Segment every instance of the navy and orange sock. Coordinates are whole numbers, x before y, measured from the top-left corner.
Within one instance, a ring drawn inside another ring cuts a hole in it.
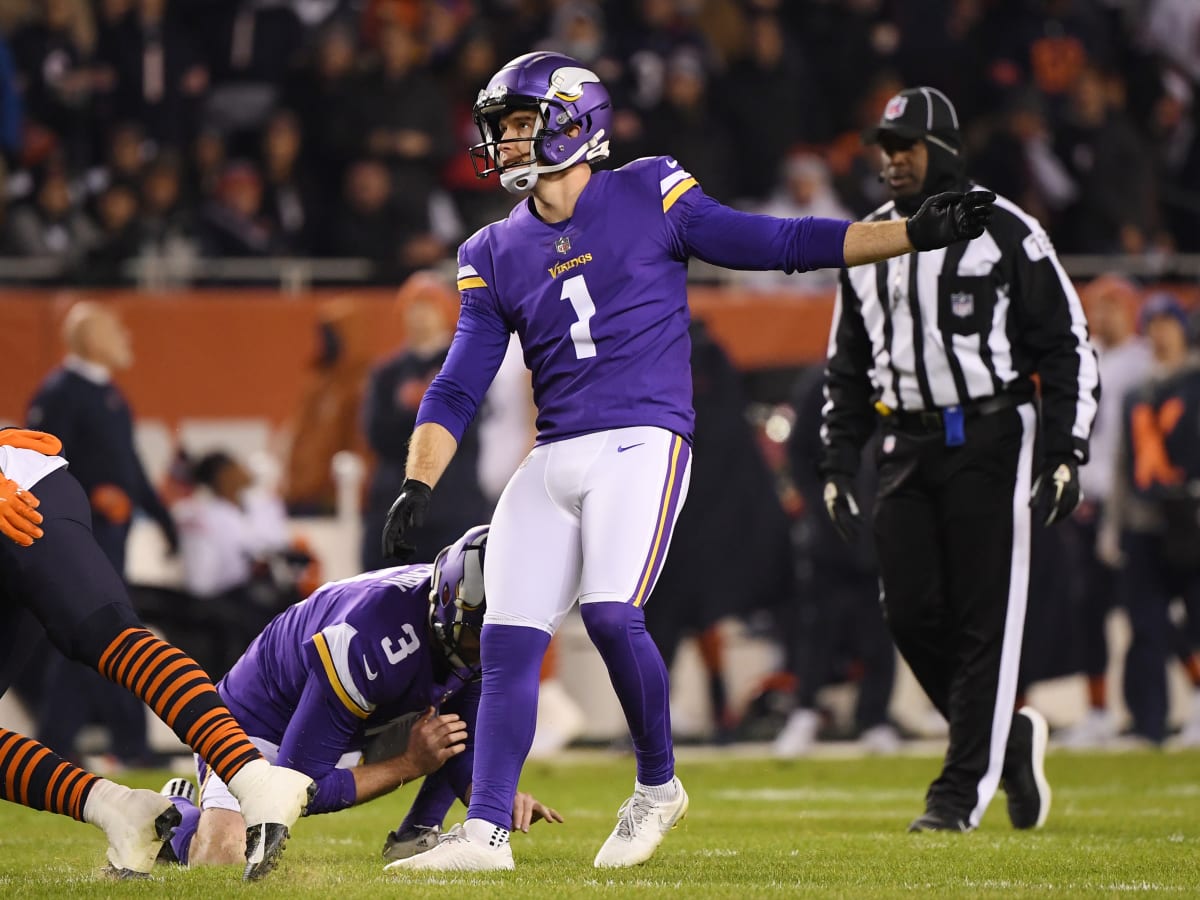
[[[129,690],[145,702],[174,732],[183,742],[194,749],[227,785],[246,763],[263,758],[225,706],[208,675],[191,657],[172,645],[161,640],[144,628],[131,627],[125,629],[110,642],[99,658],[97,669],[103,676]]]
[[[37,810],[43,810],[61,814],[83,821],[83,811],[90,791],[99,778],[67,761],[39,742],[15,732],[0,728],[0,798]]]

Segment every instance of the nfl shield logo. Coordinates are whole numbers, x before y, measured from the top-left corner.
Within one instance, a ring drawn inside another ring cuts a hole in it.
[[[884,113],[884,119],[889,120],[893,120],[902,116],[905,110],[909,98],[898,95],[891,98],[886,105]]]
[[[565,255],[570,251],[571,247],[570,239],[565,235],[559,237],[554,244],[556,251],[560,254]]]
[[[966,292],[956,292],[951,294],[951,311],[954,316],[960,318],[966,318],[972,316],[974,312],[974,299],[973,294]]]

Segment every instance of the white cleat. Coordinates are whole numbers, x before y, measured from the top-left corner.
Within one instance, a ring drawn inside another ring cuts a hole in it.
[[[1088,749],[1104,747],[1113,744],[1119,736],[1119,731],[1115,717],[1111,711],[1091,708],[1082,720],[1064,731],[1057,737],[1056,742],[1065,748],[1076,749]]]
[[[1200,690],[1195,690],[1192,695],[1190,716],[1185,722],[1178,739],[1179,746],[1186,747],[1200,747]]]
[[[462,824],[455,826],[441,837],[436,847],[390,863],[384,867],[384,871],[468,871],[472,872],[513,870],[515,867],[510,844],[506,840],[499,846],[494,848],[469,839]]]
[[[617,825],[596,856],[594,866],[598,868],[628,867],[643,863],[651,858],[667,833],[686,817],[689,805],[689,798],[677,776],[673,780],[678,792],[675,799],[664,802],[655,802],[646,794],[636,790],[632,797],[620,807]]]
[[[176,777],[169,780],[159,791],[162,796],[170,798],[178,798],[186,800],[194,805],[197,805],[197,788],[188,778]]]
[[[119,878],[148,878],[163,845],[183,819],[171,800],[152,790],[125,790],[129,791],[120,801],[118,810],[114,813],[105,814],[103,829],[108,839],[107,859],[110,865],[109,874]]]
[[[772,751],[775,756],[783,758],[793,758],[806,755],[813,750],[820,724],[820,715],[813,709],[796,709],[790,713],[785,725],[773,742]]]
[[[885,723],[871,727],[863,731],[858,740],[859,745],[868,753],[876,755],[893,755],[899,752],[902,747],[902,741],[898,731],[894,726]]]
[[[290,828],[302,815],[316,792],[316,784],[310,777],[292,769],[268,764],[265,760],[257,760],[243,767],[231,781],[229,788],[238,801],[246,824],[247,839],[245,880],[256,880],[265,876],[277,865],[290,833]]]

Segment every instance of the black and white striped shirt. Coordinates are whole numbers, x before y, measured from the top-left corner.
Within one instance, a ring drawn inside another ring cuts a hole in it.
[[[826,448],[826,469],[854,472],[859,450],[877,423],[876,403],[892,411],[930,411],[1009,393],[1033,398],[1033,373],[1040,375],[1043,411],[1042,432],[1046,456],[1073,456],[1084,463],[1099,394],[1098,369],[1080,300],[1040,223],[1006,198],[998,197],[987,232],[974,240],[842,271],[831,329],[822,438]],[[891,201],[869,216],[867,222],[900,217]]]

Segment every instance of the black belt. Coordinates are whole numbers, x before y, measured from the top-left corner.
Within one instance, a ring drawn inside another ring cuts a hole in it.
[[[941,408],[934,410],[910,411],[895,411],[883,416],[884,427],[911,433],[930,433],[943,432],[945,428],[943,410]],[[1030,400],[1020,395],[1008,393],[996,395],[967,403],[962,406],[964,418],[968,420],[992,414],[1016,407]]]

